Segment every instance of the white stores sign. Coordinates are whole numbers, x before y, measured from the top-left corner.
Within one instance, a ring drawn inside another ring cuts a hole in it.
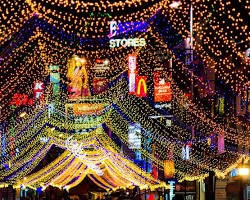
[[[115,37],[116,36],[120,34],[123,34],[136,31],[142,32],[146,32],[147,31],[148,23],[146,22],[126,22],[122,24],[123,23],[117,23],[117,21],[110,21],[110,31],[109,38]],[[123,38],[124,39],[111,39],[109,40],[109,44],[110,48],[121,47],[141,47],[146,45],[146,42],[145,38],[131,38],[127,39]]]

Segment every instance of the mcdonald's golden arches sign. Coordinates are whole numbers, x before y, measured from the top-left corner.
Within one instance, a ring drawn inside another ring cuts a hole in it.
[[[147,80],[146,76],[137,76],[136,79],[136,96],[139,97],[146,97],[147,95]]]

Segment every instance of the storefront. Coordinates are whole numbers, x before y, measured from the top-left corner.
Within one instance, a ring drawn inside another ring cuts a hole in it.
[[[183,181],[182,183],[178,183],[176,184],[175,193],[175,199],[177,200],[181,199],[190,200],[196,200],[196,183],[195,181],[189,182],[191,181]]]

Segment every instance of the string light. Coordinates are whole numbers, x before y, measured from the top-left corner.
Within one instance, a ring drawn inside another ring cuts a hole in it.
[[[137,0],[111,3],[102,1],[98,3],[66,0],[60,1],[40,1],[42,2],[26,0],[25,2],[2,2],[1,7],[0,26],[0,40],[2,45],[10,42],[0,56],[1,68],[3,72],[0,76],[1,80],[8,78],[2,85],[0,98],[4,108],[9,104],[10,96],[20,85],[28,85],[29,80],[45,80],[49,73],[49,65],[60,64],[60,74],[65,77],[67,73],[68,55],[85,55],[86,59],[81,61],[88,63],[103,55],[110,55],[111,70],[115,76],[110,82],[114,80],[127,70],[127,53],[135,53],[140,61],[140,73],[152,74],[153,70],[149,67],[159,65],[155,52],[158,48],[166,51],[168,56],[172,57],[175,65],[188,72],[187,80],[181,80],[181,82],[192,81],[193,77],[204,88],[208,88],[210,84],[205,82],[197,75],[189,70],[170,49],[161,36],[154,28],[154,16],[159,13],[169,17],[169,21],[175,30],[181,35],[183,40],[189,36],[187,21],[189,12],[189,2],[184,1],[175,9],[171,9],[170,1],[149,2],[142,0]],[[57,111],[53,117],[48,118],[47,106],[37,120],[32,121],[42,110],[27,113],[24,120],[14,125],[15,135],[15,144],[20,150],[19,156],[11,159],[9,155],[0,159],[6,165],[1,167],[0,178],[9,177],[9,182],[21,179],[32,171],[46,154],[53,143],[63,148],[68,135],[79,129],[86,129],[99,126],[103,123],[108,124],[108,111],[112,108],[112,113],[116,118],[111,118],[111,129],[125,144],[127,140],[125,131],[129,122],[122,117],[123,113],[134,123],[139,122],[152,131],[152,137],[157,145],[157,151],[162,152],[166,151],[165,144],[174,144],[176,158],[180,158],[180,149],[189,141],[192,145],[192,154],[190,162],[183,165],[182,161],[175,160],[176,176],[181,180],[193,180],[202,179],[208,176],[207,170],[215,171],[218,177],[224,177],[232,163],[237,163],[246,156],[228,150],[220,159],[213,154],[211,147],[208,143],[214,135],[224,132],[226,141],[248,146],[245,142],[246,130],[241,135],[237,134],[237,129],[230,128],[206,116],[211,116],[211,112],[204,110],[193,102],[184,98],[184,92],[178,87],[178,83],[171,79],[174,104],[173,114],[176,122],[185,122],[188,127],[195,126],[196,130],[202,135],[202,139],[190,139],[190,130],[178,125],[167,127],[159,121],[153,125],[146,116],[142,116],[140,111],[145,109],[153,115],[160,114],[145,101],[132,96],[126,95],[127,81],[121,79],[114,87],[110,87],[107,94],[97,95],[96,98],[102,98],[109,108],[96,116],[87,116],[93,121],[76,126],[73,120],[65,124],[65,116],[70,117]],[[249,41],[248,30],[240,13],[236,12],[230,2],[211,2],[211,8],[203,1],[194,1],[193,8],[197,11],[194,17],[194,51],[208,67],[214,70],[218,78],[227,82],[235,93],[242,94],[247,83],[246,66],[241,60],[240,64],[243,70],[237,70],[236,61],[243,59],[242,49],[232,40],[232,36],[241,29],[240,33],[236,34],[235,38],[244,38],[239,42]],[[110,20],[123,21],[148,21],[150,26],[145,33],[135,34],[140,37],[147,39],[147,46],[143,48],[123,49],[122,47],[113,49],[98,48],[98,51],[89,51],[90,44],[83,45],[86,36],[97,39],[108,36],[104,30],[108,30]],[[129,183],[118,178],[117,171],[111,171],[109,167],[110,174],[105,177],[105,181],[95,176],[90,177],[98,184],[111,183],[109,175],[117,181],[115,185],[106,185],[101,187],[116,189]],[[26,25],[28,26],[30,20],[34,20],[37,28],[32,30],[31,36],[23,43],[13,40],[16,32]],[[63,181],[64,173],[60,174],[53,184],[58,187],[64,186],[68,189],[81,182],[91,170],[86,170],[85,174],[68,186],[65,186],[70,178]],[[163,169],[165,157],[159,160],[151,153],[141,150],[142,154]],[[114,17],[112,13],[120,13],[132,6],[139,11]],[[79,158],[75,158],[78,162],[68,165],[73,158],[73,154],[66,162],[70,170],[76,170],[79,165]],[[92,131],[87,134],[74,137],[87,141],[96,135]],[[100,11],[90,16],[79,18],[77,14],[87,12],[92,9]],[[227,23],[223,20],[217,20],[216,16],[223,16],[227,16],[231,24]],[[63,12],[52,7],[58,8],[63,6],[73,12]],[[40,141],[41,136],[46,136],[49,142],[44,144]],[[30,96],[33,92],[31,85],[25,89]],[[143,188],[140,177],[134,181]],[[153,40],[160,46],[155,47],[149,43]],[[11,150],[8,137],[6,152]],[[116,104],[121,111],[113,113]],[[47,176],[48,180],[53,180],[53,173]],[[64,109],[64,102],[58,103],[60,108]],[[145,9],[138,9],[142,4],[146,4]],[[8,117],[8,113],[1,115],[3,119]],[[226,158],[232,158],[230,163],[225,162]],[[61,80],[63,84],[67,84],[66,80]],[[231,122],[237,121],[232,116]],[[83,164],[79,169],[87,167]],[[50,97],[47,92],[47,102]],[[118,121],[123,128],[119,128]],[[242,125],[247,131],[247,126]],[[201,149],[202,155],[197,150]],[[24,167],[19,172],[19,167]],[[31,183],[29,186],[35,188]]]

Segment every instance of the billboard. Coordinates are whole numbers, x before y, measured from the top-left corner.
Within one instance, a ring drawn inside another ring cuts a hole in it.
[[[103,110],[103,104],[99,104],[95,103],[93,104],[87,103],[83,103],[81,104],[73,104],[73,113],[76,115],[81,115],[96,114],[98,112]]]
[[[139,97],[146,97],[147,95],[147,80],[146,76],[137,76],[136,79],[136,96]]]
[[[136,123],[138,124],[129,125],[128,128],[128,136],[129,148],[132,149],[140,149],[141,147],[141,128],[140,124]]]
[[[60,92],[60,83],[59,85],[60,81],[60,73],[56,72],[54,73],[50,73],[50,83],[54,84],[52,85],[52,89],[53,95],[58,95]]]
[[[167,81],[166,82],[166,77],[164,75],[162,71],[155,71],[154,74],[154,90],[155,102],[160,102],[171,101],[171,83]]]
[[[92,69],[94,73],[95,77],[103,78],[107,77],[107,72],[109,71],[110,67],[110,61],[107,59],[96,59],[94,67]]]
[[[119,35],[120,34],[122,34],[133,31],[138,31],[142,32],[147,30],[148,24],[147,22],[125,22],[123,25],[121,22],[117,23],[117,21],[110,21],[110,31],[109,38],[112,38]],[[144,46],[146,45],[146,41],[145,38],[123,38],[121,39],[110,39],[109,44],[109,45],[111,48],[120,47],[137,47]]]
[[[102,93],[106,91],[108,86],[108,82],[106,78],[94,78],[93,81],[93,94],[98,94]]]
[[[89,96],[89,82],[86,63],[87,62],[85,58],[81,58],[77,56],[74,56],[70,59],[69,59],[67,67],[68,67],[67,76],[70,82],[68,86],[69,96],[70,99],[79,99],[85,96]]]

